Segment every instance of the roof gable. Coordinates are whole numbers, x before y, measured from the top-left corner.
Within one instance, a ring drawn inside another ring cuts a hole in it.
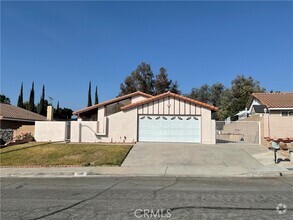
[[[293,92],[282,92],[280,93],[253,93],[248,103],[249,107],[254,99],[257,99],[262,105],[266,105],[269,108],[293,108]]]
[[[265,113],[265,109],[267,109],[267,106],[265,105],[253,105],[254,112],[257,113]]]
[[[133,103],[125,106],[121,108],[121,110],[125,110],[133,108],[144,104],[170,96],[171,97],[177,98],[182,100],[188,102],[204,107],[210,109],[217,112],[218,108],[209,104],[202,102],[189,98],[173,93],[169,92],[165,92],[167,93],[164,93],[142,101]]]
[[[73,115],[75,115],[92,110],[115,102],[121,101],[121,100],[136,96],[143,96],[147,98],[150,98],[154,96],[138,91],[133,93],[132,93],[122,96],[106,101],[89,107],[79,110],[73,112]]]
[[[42,121],[46,120],[46,117],[33,112],[27,110],[19,107],[8,104],[0,103],[0,119],[3,120],[17,120],[36,121]]]

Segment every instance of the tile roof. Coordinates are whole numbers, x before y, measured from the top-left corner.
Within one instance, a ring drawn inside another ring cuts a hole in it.
[[[115,102],[128,98],[140,95],[146,97],[146,98],[150,98],[154,96],[138,91],[133,93],[132,93],[122,96],[106,101],[89,107],[79,110],[73,112],[73,115],[78,115],[78,114],[92,110],[102,106],[110,104],[114,102]]]
[[[167,97],[172,97],[180,99],[200,106],[205,107],[212,110],[217,111],[218,109],[217,107],[210,105],[206,103],[202,102],[189,98],[173,93],[169,92],[167,92],[144,100],[127,105],[121,108],[121,110],[124,110],[139,106],[143,104],[145,104],[162,98]]]
[[[42,121],[46,120],[46,117],[43,116],[33,112],[29,111],[25,109],[21,108],[8,104],[0,103],[0,119],[3,120],[16,120],[35,121]]]
[[[283,92],[279,93],[253,93],[252,96],[254,98],[261,102],[261,104],[265,105],[269,108],[293,108],[293,92]]]

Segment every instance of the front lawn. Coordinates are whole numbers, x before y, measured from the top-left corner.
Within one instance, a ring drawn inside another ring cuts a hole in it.
[[[83,144],[49,143],[41,143],[34,142],[30,143],[11,146],[1,149],[0,150],[0,166],[14,166],[37,165],[78,165],[85,166],[89,164],[93,166],[106,165],[121,165],[121,164],[129,151],[132,147],[132,145],[103,144]]]

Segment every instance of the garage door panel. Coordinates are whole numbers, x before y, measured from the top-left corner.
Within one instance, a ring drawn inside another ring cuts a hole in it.
[[[139,122],[138,141],[147,141],[168,142],[182,142],[201,143],[201,136],[200,117],[180,116],[157,116],[151,115],[153,116],[139,116]]]

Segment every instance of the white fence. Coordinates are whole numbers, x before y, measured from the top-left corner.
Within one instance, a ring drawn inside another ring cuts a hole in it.
[[[110,125],[107,119],[105,118],[102,130],[99,125],[99,122],[95,121],[72,121],[68,122],[62,121],[52,121],[36,122],[35,131],[35,139],[40,142],[59,141],[82,142],[87,142],[91,143],[98,142],[131,143],[135,143],[137,134],[136,132],[137,126],[136,121],[132,121],[132,126],[128,126],[128,129],[125,130],[125,124],[129,123],[126,116],[123,119],[123,123],[118,120],[114,120],[120,115],[116,114]],[[205,135],[202,139],[203,142],[209,144],[215,144],[215,121],[213,119],[211,123],[207,123],[203,124],[205,131]]]
[[[229,123],[227,123],[223,121],[217,121],[216,124],[216,143],[234,143],[255,144],[260,144],[261,142],[260,122],[258,121],[233,121]]]
[[[98,131],[98,122],[96,121],[73,121],[75,122],[71,122],[71,134],[70,141],[73,142],[97,142],[98,140],[96,135]]]
[[[64,121],[36,121],[35,124],[35,140],[39,142],[59,141],[65,141],[66,139],[66,122]]]
[[[83,142],[97,142],[98,140],[96,135],[98,129],[97,127],[98,125],[96,121],[73,121],[69,122],[63,121],[37,121],[35,125],[35,140],[40,142],[59,141]]]

